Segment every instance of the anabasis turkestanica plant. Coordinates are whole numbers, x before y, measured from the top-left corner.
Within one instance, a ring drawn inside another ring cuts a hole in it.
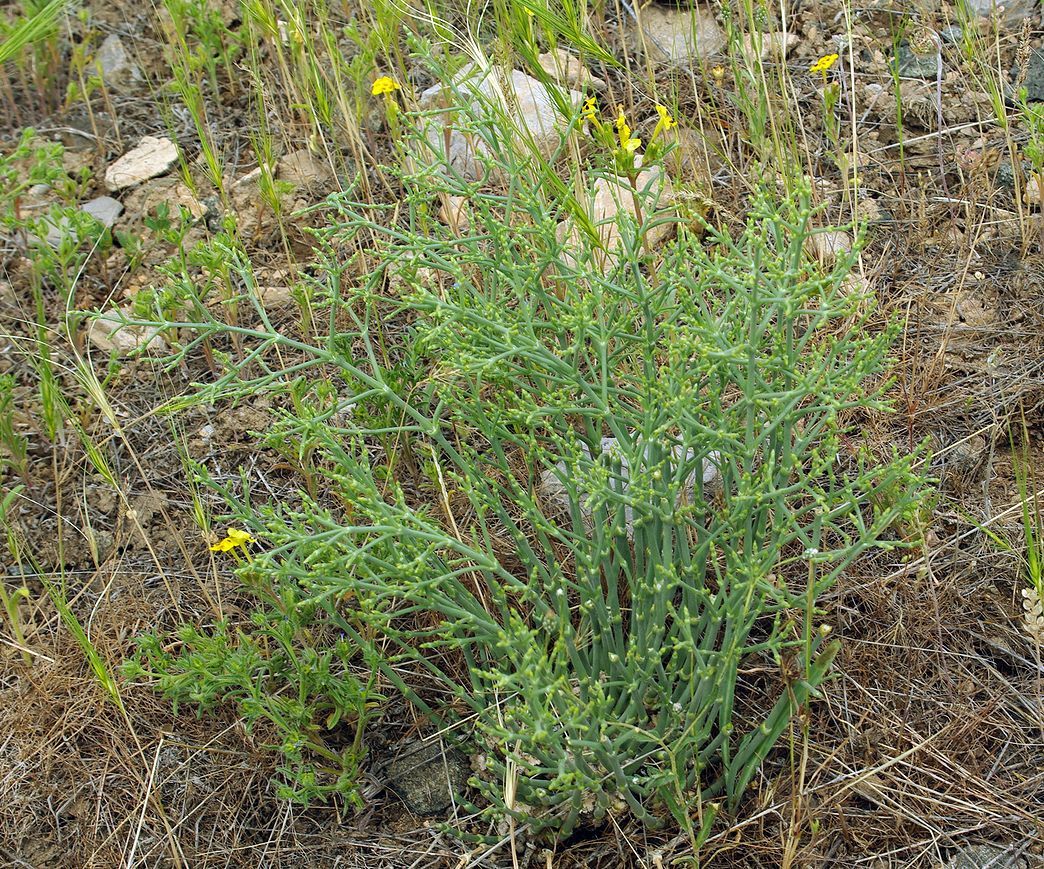
[[[793,715],[827,677],[837,648],[815,607],[818,596],[867,548],[893,545],[891,529],[915,501],[914,456],[873,461],[866,450],[849,451],[856,413],[888,410],[880,391],[892,329],[871,329],[874,299],[845,292],[854,253],[844,252],[829,273],[804,253],[814,222],[806,195],[775,202],[775,190],[754,195],[745,228],[734,237],[709,225],[699,236],[679,224],[674,240],[654,251],[645,242],[655,208],[620,210],[610,259],[575,189],[591,189],[599,173],[615,175],[617,158],[575,167],[570,185],[557,180],[550,165],[512,148],[497,123],[476,123],[472,134],[495,138],[483,152],[504,183],[490,188],[416,157],[402,176],[403,200],[386,209],[342,195],[329,200],[314,298],[328,309],[328,332],[315,344],[288,338],[270,326],[232,327],[217,320],[192,324],[196,338],[234,330],[251,360],[283,345],[306,357],[289,371],[234,366],[203,395],[294,390],[296,412],[283,419],[266,441],[308,461],[312,489],[295,502],[264,506],[221,486],[232,512],[266,545],[249,566],[274,588],[289,588],[377,664],[380,674],[420,710],[481,749],[486,771],[472,781],[490,808],[569,831],[584,814],[623,805],[651,826],[672,814],[687,827],[692,809],[723,796],[734,805]],[[761,716],[736,712],[741,668],[752,659],[786,655],[796,669]],[[467,197],[469,226],[445,227],[432,217],[432,200],[442,196]],[[391,467],[430,469],[407,489]],[[250,287],[249,264],[235,255],[231,266]],[[300,411],[321,372],[314,412]],[[401,343],[389,348],[385,326],[393,322]]]

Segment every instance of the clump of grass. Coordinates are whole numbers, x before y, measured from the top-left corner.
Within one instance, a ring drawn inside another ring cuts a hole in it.
[[[20,4],[21,14],[0,22],[0,87],[17,124],[24,123],[22,112],[30,105],[39,110],[55,97],[54,85],[60,68],[58,44],[56,37],[59,21],[69,4],[67,0],[28,0]],[[21,93],[17,97],[7,67],[10,62],[17,69]]]
[[[1022,449],[1016,454],[1014,433],[1009,434],[1012,447],[1012,466],[1019,498],[1018,507],[1021,518],[1023,535],[1022,545],[1004,535],[981,526],[987,535],[998,547],[1007,552],[1018,553],[1024,584],[1019,590],[1023,613],[1023,625],[1027,635],[1039,647],[1044,641],[1044,525],[1038,501],[1039,493],[1031,489],[1029,482],[1030,459],[1028,450],[1029,430],[1023,418],[1021,436]]]
[[[15,420],[16,414],[15,392],[16,380],[11,374],[0,375],[0,479],[6,477],[8,470],[18,474],[22,481],[28,483],[28,438],[17,429]]]
[[[27,646],[20,611],[20,602],[30,600],[31,594],[24,582],[11,593],[8,593],[3,583],[0,583],[0,606],[2,606],[12,633],[20,649],[23,662],[28,667],[32,664],[32,658]],[[4,528],[8,552],[13,561],[17,561],[19,553],[17,537],[11,529],[9,515],[12,507],[22,495],[25,487],[17,484],[5,492],[0,500],[0,527]]]

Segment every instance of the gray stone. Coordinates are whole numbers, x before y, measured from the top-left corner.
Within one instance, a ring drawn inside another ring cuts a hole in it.
[[[912,50],[907,43],[903,43],[898,49],[897,58],[899,76],[906,78],[917,78],[929,80],[935,80],[939,74],[941,57],[939,51],[931,51],[927,53],[918,53]]]
[[[966,0],[969,11],[983,17],[988,17],[996,13],[999,21],[1004,24],[1016,24],[1034,15],[1037,7],[1037,0]]]
[[[1005,848],[991,844],[966,845],[945,864],[944,869],[1029,869],[1039,867],[1040,861],[1035,860],[1031,863],[1029,857],[1023,855],[1024,848],[1016,846]]]
[[[79,210],[90,215],[101,224],[110,229],[123,211],[123,205],[113,198],[106,196],[100,196],[80,206]],[[47,227],[47,231],[43,240],[52,247],[57,248],[66,236],[74,233],[69,216],[64,215],[57,218],[46,217],[44,221]],[[39,237],[30,234],[29,239],[39,242]],[[54,203],[47,203],[46,207],[51,208]],[[80,238],[74,238],[74,242],[79,242]]]
[[[135,148],[125,154],[109,166],[105,174],[105,185],[111,192],[134,186],[146,180],[165,174],[178,159],[177,147],[169,138],[144,136]]]
[[[712,10],[701,7],[686,9],[667,8],[658,6],[647,6],[640,13],[639,18],[646,46],[653,60],[680,63],[709,58],[723,51],[727,43],[726,35],[718,23]]]
[[[81,210],[89,214],[105,226],[111,228],[124,210],[123,206],[119,201],[107,196],[101,196],[93,199],[81,206]]]
[[[1014,167],[1010,160],[1002,160],[997,167],[995,177],[996,185],[1004,187],[1013,188],[1015,185],[1016,176]],[[1028,161],[1021,161],[1021,170],[1023,177],[1027,177],[1032,169]]]
[[[942,41],[949,45],[958,45],[963,39],[964,33],[961,27],[954,25],[948,25],[940,29],[939,35]]]
[[[439,739],[427,740],[413,740],[402,745],[395,757],[384,769],[387,784],[403,801],[412,812],[423,815],[429,815],[444,811],[453,804],[454,795],[460,793],[466,785],[470,772],[470,767],[467,757],[456,749],[447,746]]]
[[[122,92],[131,90],[144,81],[139,68],[132,60],[119,36],[112,34],[103,41],[94,58],[96,67],[106,85]]]
[[[479,180],[487,172],[482,161],[492,150],[484,137],[494,133],[480,133],[475,129],[490,126],[497,131],[504,131],[521,149],[532,148],[546,158],[551,156],[559,145],[564,124],[554,100],[539,81],[516,69],[505,77],[493,68],[482,70],[472,63],[456,75],[452,88],[437,84],[419,96],[420,109],[431,112],[443,107],[447,111],[427,117],[425,133],[430,152],[416,155],[421,162],[429,162],[432,155],[467,180]],[[578,107],[583,94],[570,90],[565,95]],[[462,121],[458,130],[457,117]]]
[[[1031,53],[1027,61],[1026,74],[1023,84],[1028,102],[1039,102],[1044,101],[1044,49],[1038,49]]]

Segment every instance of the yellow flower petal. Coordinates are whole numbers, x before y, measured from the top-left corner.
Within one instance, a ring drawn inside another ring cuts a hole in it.
[[[670,114],[668,110],[665,106],[657,104],[655,107],[660,119],[659,126],[662,126],[663,130],[668,131],[677,125],[674,119]]]
[[[622,107],[618,107],[618,114],[616,122],[620,143],[623,148],[627,149],[628,143],[631,139],[631,129],[626,120]]]
[[[597,112],[597,99],[593,96],[586,99],[582,108],[582,117],[587,120],[592,120]]]
[[[240,529],[233,528],[228,530],[226,537],[210,547],[210,551],[221,552],[228,552],[238,547],[246,548],[247,544],[257,542],[247,531]]]
[[[388,76],[381,76],[374,81],[371,90],[371,94],[375,96],[389,94],[401,89],[400,84],[392,78]]]
[[[247,531],[233,528],[227,532],[228,539],[232,540],[234,546],[244,546],[248,543],[252,543],[256,541]]]

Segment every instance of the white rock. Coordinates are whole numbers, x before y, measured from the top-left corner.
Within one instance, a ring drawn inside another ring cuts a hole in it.
[[[433,155],[467,180],[478,180],[487,173],[480,160],[493,152],[483,136],[501,135],[511,139],[523,153],[530,147],[547,158],[559,147],[563,125],[554,101],[540,82],[518,70],[513,70],[507,79],[501,81],[500,72],[491,68],[484,72],[469,64],[455,79],[455,89],[437,84],[419,96],[419,107],[425,112],[445,107],[446,112],[430,116],[426,126],[426,138],[431,151],[417,155],[420,162],[428,163]],[[571,91],[566,94],[577,107],[583,95]],[[491,132],[479,134],[479,129],[492,122]]]
[[[636,221],[635,193],[627,179],[598,178],[593,186],[586,203],[588,217],[595,228],[604,252],[596,252],[596,261],[604,268],[614,264],[624,237],[621,223],[625,220]],[[651,217],[662,218],[675,210],[669,205],[672,186],[658,166],[639,172],[637,179],[637,198],[642,211],[642,218],[647,226]],[[571,218],[558,225],[558,238],[568,246],[564,254],[567,261],[575,264],[578,260],[577,254],[591,243]],[[671,222],[665,220],[648,229],[645,238],[647,246],[657,246],[674,230]]]
[[[1024,195],[1026,203],[1031,206],[1040,207],[1041,203],[1041,186],[1040,177],[1036,173],[1032,173],[1026,183]]]
[[[809,237],[806,247],[810,253],[826,266],[833,265],[839,257],[850,252],[852,245],[851,237],[845,231],[820,231]]]
[[[171,219],[177,220],[180,208],[186,209],[192,218],[197,220],[206,215],[208,209],[195,195],[189,187],[177,175],[154,180],[144,184],[127,194],[125,199],[129,212],[133,215],[153,215],[161,205],[165,204]]]
[[[765,60],[779,60],[785,58],[793,48],[799,44],[800,38],[795,34],[789,31],[785,34],[781,31],[760,33],[760,59]],[[749,53],[753,53],[755,41],[752,35],[748,34],[743,37],[745,45]]]
[[[857,197],[858,215],[859,219],[865,221],[869,225],[879,224],[888,219],[878,200],[874,198],[865,190],[860,190]]]
[[[92,346],[103,352],[109,353],[114,351],[120,355],[128,355],[136,351],[145,350],[161,353],[167,351],[167,343],[160,333],[160,329],[155,327],[125,325],[125,320],[131,319],[129,307],[123,309],[110,311],[90,320],[87,329],[87,337]]]
[[[276,175],[279,180],[287,182],[296,186],[306,186],[329,181],[332,177],[332,172],[328,164],[323,161],[306,149],[300,149],[284,156],[278,161]]]
[[[178,159],[177,147],[168,137],[159,138],[148,136],[141,139],[137,146],[110,165],[105,174],[106,187],[112,192],[136,185],[146,180],[165,174]]]
[[[252,170],[233,182],[232,187],[234,189],[256,186],[257,182],[261,179],[263,169],[259,166]]]
[[[560,461],[553,468],[544,469],[541,474],[541,495],[552,509],[570,510],[570,499],[564,481],[571,477],[566,461]],[[713,451],[702,461],[702,483],[705,494],[719,492],[723,483],[720,453]],[[616,438],[606,437],[601,440],[601,451],[603,460],[611,456],[620,460],[620,487],[625,493],[629,480],[629,463],[620,450]],[[578,488],[580,511],[586,525],[590,528],[593,516],[592,511],[586,502],[591,493]],[[629,536],[633,533],[633,507],[624,506],[626,528]],[[695,494],[695,470],[687,482],[684,497],[693,498]],[[676,464],[681,456],[681,446],[673,446],[672,451]],[[691,463],[696,453],[690,447],[686,452],[686,461]],[[590,450],[581,441],[581,450],[590,459]],[[677,503],[682,504],[683,496],[680,492]]]
[[[727,36],[717,22],[712,10],[700,7],[681,9],[648,6],[638,14],[647,49],[654,60],[681,63],[693,60],[705,59],[722,51],[727,43]]]
[[[560,48],[556,48],[552,51],[538,56],[538,63],[548,76],[562,84],[578,90],[589,86],[596,90],[603,90],[606,86],[604,81],[592,75],[579,59]]]
[[[286,285],[273,285],[269,286],[258,286],[257,291],[258,298],[266,309],[283,307],[289,305],[294,301],[291,287]]]
[[[841,281],[840,288],[844,295],[849,296],[866,297],[870,297],[871,293],[871,289],[869,281],[863,276],[853,271]]]
[[[132,60],[119,36],[112,34],[103,41],[93,59],[102,79],[107,86],[121,92],[130,90],[144,81],[139,68]]]
[[[619,215],[622,209],[632,218],[637,216],[634,192],[627,180],[614,181],[606,178],[599,178],[596,182],[591,203],[590,216],[598,228],[600,237],[606,249],[611,251],[623,241]],[[655,167],[639,174],[637,180],[640,192],[639,203],[645,219],[658,212],[660,203],[666,202],[671,190],[670,180],[662,175],[661,171]],[[672,228],[669,223],[662,223],[647,230],[646,243],[654,247],[670,234]]]

